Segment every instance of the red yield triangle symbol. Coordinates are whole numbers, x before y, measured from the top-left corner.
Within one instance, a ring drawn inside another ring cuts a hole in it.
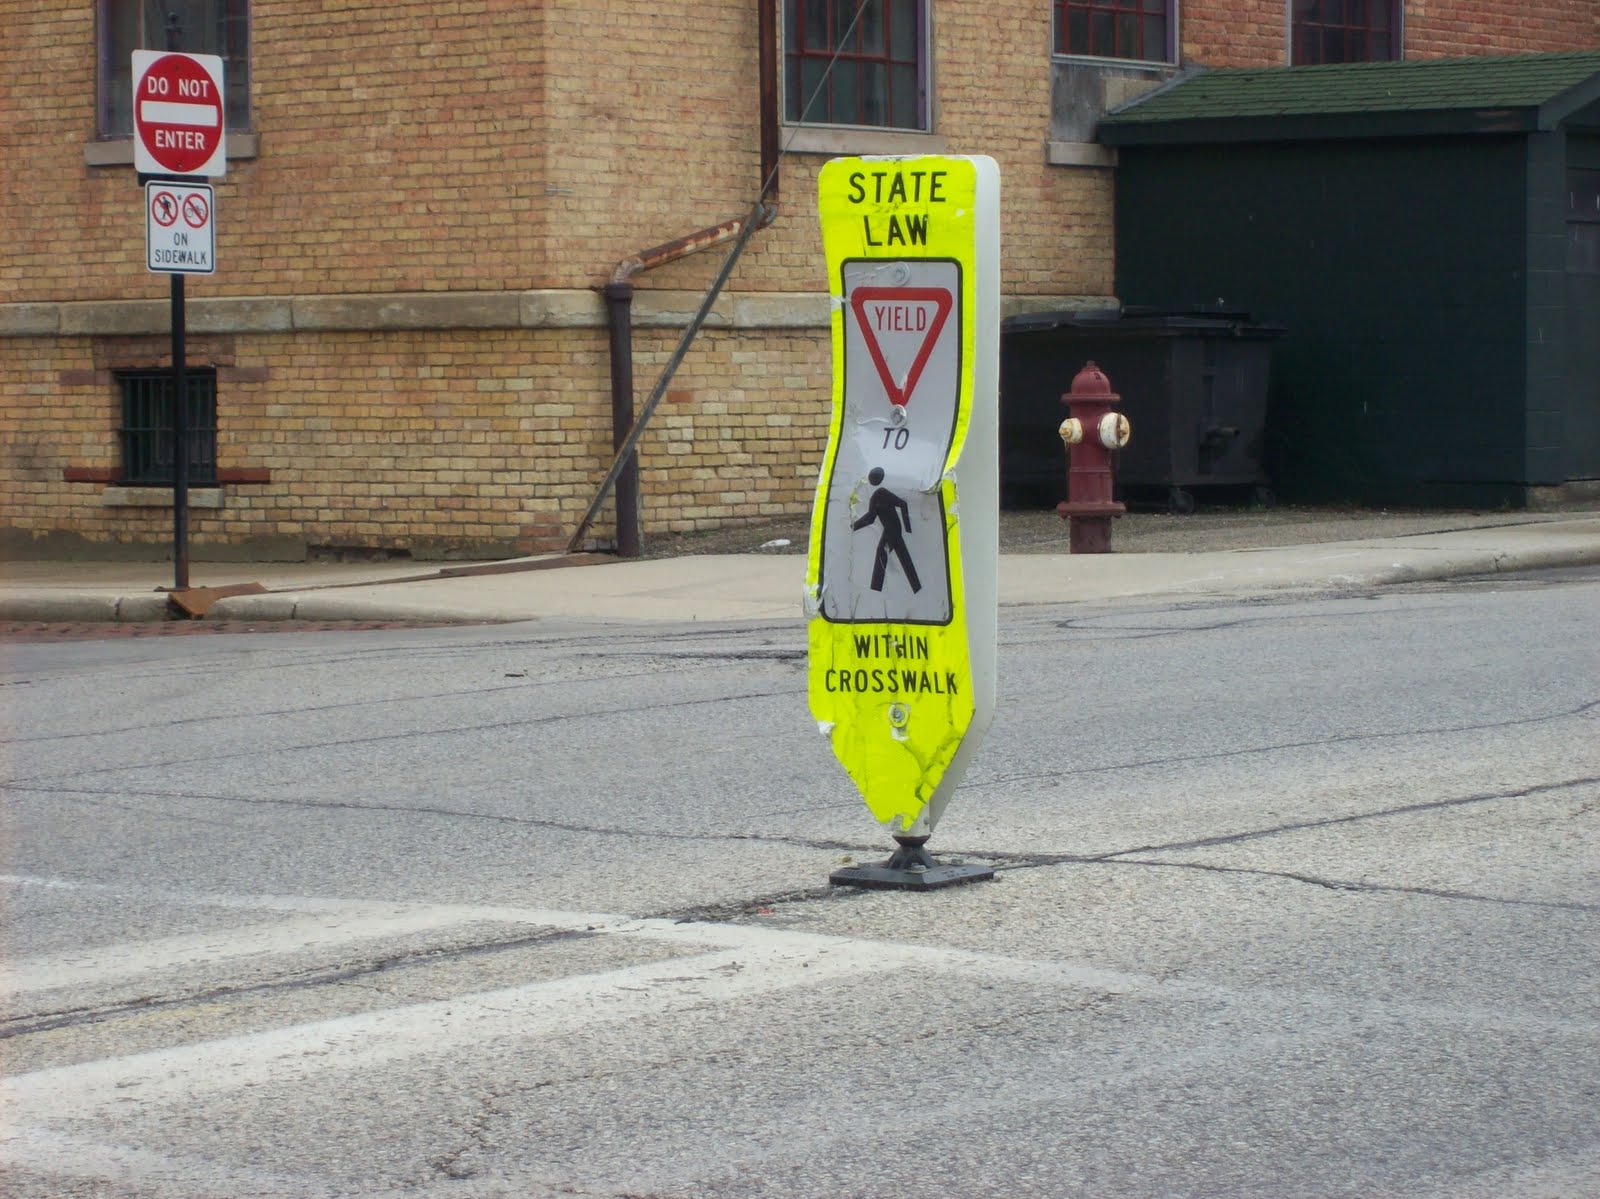
[[[851,294],[851,302],[867,348],[891,403],[902,407],[909,401],[953,306],[953,296],[948,289],[923,287],[856,287]],[[912,360],[902,385],[895,381],[878,340],[879,330],[911,333],[924,332],[924,337]],[[919,319],[907,319],[911,305],[933,303],[934,310],[925,330],[914,328]]]

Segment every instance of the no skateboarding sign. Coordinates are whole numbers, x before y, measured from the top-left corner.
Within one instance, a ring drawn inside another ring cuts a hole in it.
[[[895,831],[925,836],[932,829],[993,713],[997,555],[998,225],[999,172],[990,158],[932,157],[833,159],[820,172],[819,204],[833,305],[834,407],[813,517],[807,576],[810,710],[875,817]]]

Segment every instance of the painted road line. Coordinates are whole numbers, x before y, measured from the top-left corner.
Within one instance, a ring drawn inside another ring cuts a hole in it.
[[[648,1019],[658,1021],[709,1005],[731,1005],[757,995],[906,968],[910,959],[879,944],[836,941],[820,952],[786,944],[728,949],[286,1027],[24,1073],[0,1081],[0,1100],[13,1117],[31,1122],[76,1118],[134,1100],[143,1105],[169,1103],[250,1086],[286,1084],[331,1071],[356,1071],[504,1040],[529,1041],[570,1034],[597,1025]]]
[[[0,978],[0,997],[18,997],[29,993],[126,981],[150,974],[190,967],[222,967],[268,956],[299,954],[457,927],[473,922],[454,909],[401,907],[388,910],[348,910],[244,927],[221,928],[211,932],[131,942],[93,944],[80,949],[12,960]],[[537,923],[516,918],[518,924]]]

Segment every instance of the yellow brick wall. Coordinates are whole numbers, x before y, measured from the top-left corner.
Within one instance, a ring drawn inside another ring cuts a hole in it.
[[[521,553],[563,548],[612,456],[604,335],[599,331],[505,331],[445,334],[318,334],[195,339],[195,361],[218,362],[218,469],[269,470],[270,482],[225,484],[223,508],[191,511],[191,537],[198,548],[251,540],[407,550],[422,556]],[[826,435],[827,354],[821,336],[789,333],[760,339],[711,331],[696,342],[641,446],[643,528],[647,533],[691,529],[806,510],[814,494],[818,444]],[[26,339],[7,346],[34,369],[7,368],[8,387],[29,398],[31,406],[9,405],[0,414],[0,459],[7,463],[7,526],[26,535],[67,529],[91,542],[163,541],[172,532],[168,509],[105,507],[103,483],[62,483],[65,468],[115,468],[121,399],[107,362],[133,365],[160,360],[161,339],[108,339],[93,357],[82,339]],[[635,357],[643,392],[677,345],[673,335],[644,334]],[[609,538],[610,506],[595,531]]]
[[[559,0],[533,5],[506,0],[400,0],[382,5],[260,0],[253,7],[253,104],[262,156],[233,162],[217,186],[218,274],[191,282],[194,295],[224,296],[596,286],[629,254],[746,212],[758,188],[756,6],[749,0],[705,0],[693,6]],[[0,20],[12,49],[0,85],[10,144],[0,160],[0,212],[9,230],[38,230],[0,253],[0,296],[9,301],[161,297],[165,282],[143,269],[143,203],[129,167],[85,167],[82,150],[94,133],[94,8],[0,0]],[[1048,167],[1050,5],[1042,0],[991,0],[983,4],[934,4],[933,58],[939,130],[955,153],[989,153],[1000,162],[1004,181],[1004,289],[1011,294],[1107,295],[1111,289],[1110,172]],[[1406,0],[1407,55],[1591,48],[1600,37],[1594,0],[1555,0],[1529,8],[1477,0]],[[806,291],[821,285],[813,195],[820,155],[790,155],[783,163],[780,219],[757,238],[733,285],[744,290]],[[1183,61],[1259,66],[1284,61],[1285,0],[1185,0],[1180,29]],[[701,287],[716,270],[715,252],[639,280],[642,287]]]
[[[188,280],[190,298],[331,296],[420,291],[494,292],[597,288],[625,257],[748,211],[759,189],[758,12],[751,0],[707,0],[693,7],[582,0],[355,3],[261,0],[252,5],[252,103],[260,157],[233,161],[217,186],[218,273]],[[219,467],[271,472],[269,483],[229,483],[223,509],[192,512],[196,545],[268,539],[439,552],[543,550],[564,544],[610,459],[610,401],[604,329],[542,329],[263,333],[192,339],[191,363],[219,365]],[[84,149],[94,136],[93,4],[58,11],[18,0],[0,0],[0,23],[20,52],[0,81],[5,112],[28,112],[0,169],[0,211],[10,226],[51,232],[17,239],[0,255],[0,303],[164,299],[168,282],[143,268],[143,201],[129,166],[85,166]],[[937,130],[955,153],[991,153],[1004,172],[1004,291],[1019,295],[1107,295],[1111,287],[1110,173],[1048,167],[1049,6],[1023,0],[938,6],[932,29]],[[641,449],[645,533],[807,510],[825,434],[830,373],[825,329],[706,331],[687,356]],[[8,491],[7,527],[32,534],[64,529],[93,542],[164,541],[171,521],[165,509],[105,507],[102,483],[64,483],[62,471],[116,467],[117,396],[110,367],[164,363],[161,338],[0,338],[0,482]],[[757,235],[729,282],[730,292],[817,293],[825,287],[814,201],[818,153],[784,158],[777,220]],[[637,277],[641,291],[703,289],[724,259],[726,245]],[[673,330],[637,331],[635,381],[642,399],[678,340]]]
[[[647,432],[640,457],[643,532],[702,528],[808,510],[814,497],[821,447],[826,438],[831,377],[826,335],[774,333],[762,339],[711,332],[696,343]],[[639,345],[636,368],[653,380],[675,346],[675,341],[653,336]]]
[[[258,160],[230,160],[226,178],[215,181],[219,272],[194,284],[198,294],[225,295],[521,288],[545,283],[541,113],[544,72],[539,46],[539,7],[482,0],[325,5],[315,0],[263,0],[253,5],[252,93],[262,152]],[[0,105],[7,114],[27,112],[1,165],[7,226],[51,230],[50,239],[0,256],[0,294],[7,300],[126,298],[163,295],[165,281],[144,270],[144,204],[130,167],[85,167],[84,146],[95,136],[94,5],[46,6],[9,0],[0,4],[0,21],[14,50],[0,79]]]
[[[637,252],[748,212],[759,187],[757,6],[750,0],[664,5],[628,0],[398,0],[392,3],[262,0],[252,4],[252,92],[259,157],[233,160],[217,187],[218,273],[188,281],[192,299],[334,297],[416,292],[511,293],[550,288],[585,296]],[[605,329],[593,321],[582,327],[198,333],[190,361],[219,366],[220,466],[270,472],[269,482],[228,484],[224,508],[193,512],[197,545],[272,540],[448,553],[528,551],[564,545],[612,456]],[[95,121],[94,5],[0,0],[7,55],[0,77],[5,153],[0,154],[0,306],[165,299],[168,280],[144,269],[144,202],[130,166],[86,166]],[[1040,0],[939,1],[930,33],[936,128],[951,152],[991,154],[1002,167],[1002,293],[1012,297],[1108,297],[1113,290],[1112,172],[1049,166],[1051,5]],[[642,447],[645,532],[696,528],[808,508],[825,431],[830,369],[824,328],[707,330],[688,355]],[[65,531],[93,542],[166,541],[170,518],[164,509],[107,507],[102,483],[65,482],[63,472],[114,468],[118,405],[112,367],[164,364],[162,339],[31,335],[0,336],[0,529],[30,537]],[[1594,46],[1593,0],[1553,0],[1535,13],[1484,0],[1408,0],[1407,55]],[[757,234],[729,282],[730,293],[817,293],[826,286],[815,209],[816,174],[826,156],[799,152],[783,159],[777,220]],[[1284,0],[1185,0],[1180,35],[1184,60],[1255,66],[1283,61]],[[641,292],[702,290],[727,254],[726,245],[638,276]],[[639,328],[634,375],[642,399],[678,340],[673,330]]]
[[[0,377],[4,384],[4,403],[0,403],[0,491],[4,525],[32,533],[42,533],[56,527],[71,527],[83,518],[85,505],[63,491],[62,469],[70,464],[109,465],[115,458],[114,442],[107,436],[119,415],[114,401],[91,385],[63,386],[59,375],[66,370],[85,376],[94,373],[89,344],[81,339],[39,339],[0,339]]]

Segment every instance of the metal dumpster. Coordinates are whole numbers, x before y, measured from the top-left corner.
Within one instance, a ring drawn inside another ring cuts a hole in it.
[[[1120,497],[1166,504],[1171,511],[1192,511],[1197,489],[1233,488],[1259,503],[1272,501],[1263,460],[1271,347],[1283,327],[1253,322],[1247,312],[1171,312],[1131,308],[1098,312],[1055,312],[1014,316],[1003,322],[1001,359],[1001,477],[1003,502],[1010,507],[1048,506],[1065,495],[1065,455],[1055,431],[1066,411],[1059,399],[1084,363],[1093,359],[1107,375],[1133,428],[1131,442],[1119,453],[1116,472]]]

